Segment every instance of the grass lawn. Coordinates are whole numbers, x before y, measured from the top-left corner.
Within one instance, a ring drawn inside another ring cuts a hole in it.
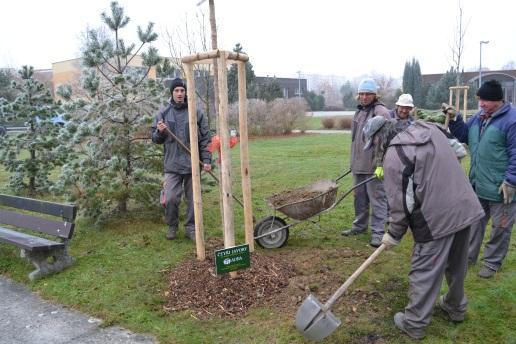
[[[25,261],[20,259],[18,249],[0,243],[0,273],[27,285],[43,297],[103,319],[106,325],[116,324],[134,331],[152,334],[162,343],[306,343],[294,326],[294,319],[300,300],[284,295],[282,305],[265,305],[254,308],[245,316],[236,320],[218,319],[198,320],[187,311],[165,314],[163,308],[167,287],[164,277],[166,271],[186,259],[195,259],[195,246],[185,239],[182,228],[178,241],[165,241],[165,229],[161,217],[151,220],[134,216],[113,222],[101,229],[95,228],[80,218],[69,249],[77,264],[60,273],[33,283],[26,276],[33,268]],[[407,234],[399,247],[384,253],[356,281],[334,307],[332,312],[344,322],[325,342],[334,343],[412,343],[394,327],[393,315],[407,303],[408,275],[412,243],[411,235]],[[258,220],[272,213],[263,200],[268,196],[290,188],[306,185],[321,179],[334,179],[348,169],[350,136],[326,134],[255,140],[249,141],[254,214]],[[345,238],[340,235],[341,230],[350,226],[353,219],[352,195],[334,209],[321,217],[320,229],[307,222],[292,228],[287,246],[277,250],[256,249],[262,254],[289,256],[298,266],[299,273],[311,280],[310,288],[324,303],[339,284],[327,285],[323,276],[331,275],[341,284],[373,251],[368,244],[369,237]],[[436,313],[421,343],[515,343],[516,333],[516,256],[514,239],[501,271],[488,281],[477,277],[478,264],[467,273],[466,288],[469,304],[466,320],[459,324],[450,323]],[[203,194],[205,237],[222,237],[217,191]],[[238,243],[244,243],[242,210],[235,204],[235,227]],[[232,150],[235,195],[240,195],[238,147]],[[351,176],[341,180],[339,191],[343,192],[351,186]],[[8,176],[1,172],[0,180],[4,186]]]

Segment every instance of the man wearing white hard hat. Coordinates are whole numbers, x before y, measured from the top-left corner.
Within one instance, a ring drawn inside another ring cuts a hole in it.
[[[389,110],[379,101],[377,84],[372,78],[366,78],[361,81],[357,91],[358,109],[353,117],[352,130],[351,157],[350,166],[356,185],[375,174],[375,170],[379,165],[374,160],[372,151],[364,149],[366,142],[363,132],[363,128],[368,119],[378,116],[381,116],[387,119],[390,118]],[[355,217],[351,229],[345,230],[340,234],[347,236],[367,233],[369,222],[371,227],[371,238],[370,245],[374,247],[380,246],[382,238],[385,232],[385,224],[387,217],[387,202],[382,181],[379,179],[375,179],[354,190],[354,199]]]
[[[398,131],[401,131],[405,129],[414,122],[414,117],[409,113],[414,109],[413,99],[410,94],[401,94],[399,97],[397,102],[395,103],[396,107],[395,109],[390,111],[390,114],[392,118],[396,119],[396,124],[395,126]]]

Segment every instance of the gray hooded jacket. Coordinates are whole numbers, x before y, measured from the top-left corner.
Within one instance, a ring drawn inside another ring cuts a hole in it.
[[[382,116],[389,120],[390,116],[389,111],[381,102],[376,101],[367,107],[359,106],[353,118],[352,129],[351,127],[352,135],[350,166],[351,169],[354,174],[373,174],[376,167],[373,157],[373,150],[368,150],[364,151],[364,148],[367,141],[363,133],[363,128],[366,122],[371,118],[377,116]]]
[[[390,224],[389,233],[398,240],[404,235],[408,227],[411,228],[415,242],[426,242],[441,238],[461,230],[482,218],[485,214],[457,159],[456,155],[442,131],[434,125],[420,121],[416,121],[392,139],[386,153],[384,161],[384,181],[390,212]]]
[[[165,132],[161,133],[157,130],[157,124],[161,119],[173,133],[190,149],[190,143],[188,109],[186,105],[180,106],[176,104],[169,103],[166,107],[159,111],[155,118],[151,128],[152,132],[152,142],[159,144],[164,144],[164,172],[168,173],[191,174],[191,159],[189,154],[169,135]],[[206,117],[201,111],[197,110],[198,141],[199,143],[199,157],[202,162],[206,164],[211,164],[211,155],[207,148],[211,138]]]

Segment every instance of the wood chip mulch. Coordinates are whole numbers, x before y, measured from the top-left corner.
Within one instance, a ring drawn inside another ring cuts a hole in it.
[[[251,268],[237,271],[237,278],[232,278],[227,274],[217,276],[215,272],[213,250],[223,248],[220,243],[207,242],[205,261],[199,261],[194,258],[186,260],[167,273],[168,289],[164,293],[167,301],[164,307],[166,313],[185,310],[190,310],[193,317],[200,319],[217,316],[223,318],[232,318],[243,315],[254,305],[263,305],[285,289],[289,284],[289,279],[296,274],[293,264],[281,257],[269,257],[257,251],[251,254]]]

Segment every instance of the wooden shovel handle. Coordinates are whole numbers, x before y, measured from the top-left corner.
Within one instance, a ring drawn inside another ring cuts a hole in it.
[[[361,266],[346,280],[344,284],[339,287],[339,288],[323,306],[322,309],[323,312],[327,312],[332,306],[336,301],[348,288],[361,273],[370,265],[385,248],[385,244],[381,244]]]
[[[189,148],[167,127],[165,127],[166,132],[187,152],[191,157],[191,152]],[[216,175],[211,171],[206,171],[207,173],[211,175],[214,180],[220,185],[220,181]],[[236,196],[232,195],[232,198],[239,204],[243,207],[244,207],[243,203]],[[198,164],[200,164],[202,168],[204,164],[203,162],[199,160]]]

